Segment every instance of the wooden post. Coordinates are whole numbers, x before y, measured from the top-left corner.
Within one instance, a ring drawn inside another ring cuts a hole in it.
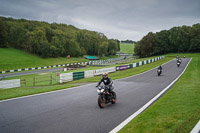
[[[51,86],[52,84],[52,74],[51,72],[50,81]]]
[[[57,83],[57,72],[55,72],[55,79]]]
[[[35,75],[33,78],[33,86],[35,86]]]

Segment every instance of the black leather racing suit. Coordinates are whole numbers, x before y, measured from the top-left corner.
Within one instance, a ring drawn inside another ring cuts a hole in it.
[[[103,81],[104,85],[105,85],[109,87],[109,92],[111,92],[113,88],[112,83],[113,85],[113,81],[108,77],[106,78],[102,78],[98,84],[98,87]]]

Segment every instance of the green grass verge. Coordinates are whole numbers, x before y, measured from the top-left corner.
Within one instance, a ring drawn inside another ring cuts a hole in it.
[[[62,89],[70,88],[71,87],[76,86],[77,83],[99,82],[101,76],[96,76],[96,77],[84,79],[74,81],[63,84],[57,84],[56,81],[54,86],[30,87],[24,87],[8,89],[1,89],[0,92],[0,100],[3,100],[11,98],[19,97],[29,95],[46,92]],[[146,71],[164,63],[167,62],[173,58],[175,57],[167,57],[167,58],[160,60],[159,61],[144,65],[136,68],[124,70],[125,71],[119,71],[114,73],[110,73],[109,75],[113,80],[116,79],[123,78],[129,76],[130,76]],[[32,75],[24,75],[26,76],[18,77],[14,77],[17,78],[28,78],[32,79]],[[26,84],[32,84],[32,82],[30,82]],[[9,79],[15,79],[13,78],[6,78]],[[49,76],[48,74],[45,76]],[[47,83],[48,84],[49,84],[48,80]]]
[[[200,83],[200,54],[184,54],[186,57],[191,57],[193,58],[186,71],[170,90],[151,106],[147,109],[141,114],[134,119],[121,130],[120,133],[155,133],[159,132],[166,133],[187,133],[191,131],[200,118],[200,87],[199,89]],[[169,57],[173,57],[177,54],[170,54],[166,55]],[[179,55],[179,56],[183,57],[183,54],[180,54]]]
[[[134,53],[134,44],[132,44],[120,43],[120,52],[132,54]]]
[[[17,69],[29,68],[36,67],[40,67],[53,65],[57,65],[71,63],[83,62],[90,61],[82,57],[76,57],[78,58],[73,57],[69,58],[62,57],[56,58],[50,58],[44,59],[39,57],[22,51],[12,48],[0,48],[0,71],[12,70]],[[103,60],[104,60],[112,58],[116,58],[120,57],[115,55],[113,56],[104,56],[100,58]]]
[[[88,61],[87,59],[83,58],[76,58],[72,57],[68,59],[63,57],[55,58],[50,58],[44,59],[37,56],[33,55],[27,53],[16,49],[10,48],[0,48],[0,71],[10,70],[17,69],[26,68],[35,67],[39,67],[53,65],[65,64],[70,63],[79,62],[83,62]]]

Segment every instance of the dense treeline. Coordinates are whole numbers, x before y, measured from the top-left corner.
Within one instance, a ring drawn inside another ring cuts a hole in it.
[[[32,21],[27,20],[23,19],[16,19],[10,18],[0,17],[0,48],[7,47],[12,47],[34,54],[38,55],[42,57],[64,57],[68,55],[75,57],[85,55],[96,55],[100,56],[104,55],[113,54],[120,50],[119,44],[119,40],[108,39],[104,34],[92,31],[85,30],[81,30],[71,25],[61,24],[54,23],[50,24],[46,22]]]
[[[136,43],[136,41],[128,40],[121,40],[121,43],[132,43],[130,44]]]
[[[154,55],[170,53],[171,52],[200,52],[200,24],[194,24],[193,26],[189,26],[175,27],[169,30],[163,30],[159,32],[155,33],[150,32],[145,36],[135,45],[135,50],[134,48],[135,53],[141,57],[145,57]]]

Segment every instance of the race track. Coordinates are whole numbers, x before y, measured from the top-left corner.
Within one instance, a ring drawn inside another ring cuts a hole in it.
[[[114,85],[117,96],[117,103],[113,105],[109,104],[104,107],[106,108],[100,109],[97,104],[97,99],[98,97],[95,86],[97,84],[92,84],[50,93],[28,97],[5,101],[0,102],[0,133],[8,133],[12,132],[17,133],[82,133],[106,133],[110,131],[135,112],[155,96],[179,76],[186,66],[190,59],[186,58],[182,59],[182,63],[179,69],[176,65],[176,61],[175,59],[164,65],[163,66],[163,72],[161,76],[157,76],[157,68],[140,75],[122,79],[114,81]]]

